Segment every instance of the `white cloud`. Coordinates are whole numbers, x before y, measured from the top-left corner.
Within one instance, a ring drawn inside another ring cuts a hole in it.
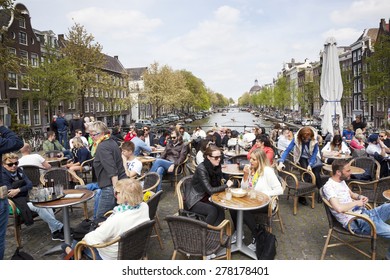
[[[331,13],[331,20],[338,24],[345,24],[362,20],[372,20],[378,22],[378,19],[385,17],[383,16],[388,16],[388,12],[390,11],[390,0],[361,0],[359,1],[354,1],[347,9],[343,10],[336,10]]]
[[[161,20],[156,18],[149,18],[144,14],[138,11],[132,10],[120,10],[92,7],[82,9],[68,13],[67,17],[69,21],[74,21],[84,25],[88,25],[87,31],[94,34],[103,34],[109,32],[113,39],[137,37],[144,36],[144,34],[151,33],[162,24]]]
[[[322,37],[324,40],[329,37],[335,37],[338,43],[338,45],[349,45],[356,41],[359,37],[362,34],[363,30],[359,30],[352,28],[341,28],[339,29],[331,29],[327,31],[322,34]]]

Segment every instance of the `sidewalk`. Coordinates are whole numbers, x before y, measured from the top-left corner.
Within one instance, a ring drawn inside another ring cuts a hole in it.
[[[323,205],[316,203],[314,210],[307,206],[299,205],[296,217],[292,213],[293,203],[291,199],[287,201],[285,196],[280,196],[281,208],[281,214],[284,221],[285,229],[285,234],[281,233],[280,227],[278,223],[273,223],[273,232],[276,236],[277,240],[277,260],[319,260],[328,230],[328,223]],[[164,247],[163,251],[160,248],[157,238],[151,238],[150,246],[148,252],[148,258],[151,260],[166,260],[170,259],[173,251],[173,246],[169,231],[168,226],[164,219],[167,215],[171,215],[177,212],[177,199],[169,183],[164,183],[163,186],[164,193],[160,202],[158,211],[161,225],[164,228],[160,232],[162,236]],[[46,260],[57,260],[61,259],[61,254],[56,254],[43,256],[44,252],[59,243],[59,241],[52,241],[50,231],[47,225],[41,221],[37,221],[30,227],[22,227],[22,238],[23,250],[31,254],[35,259]],[[344,246],[329,249],[325,259],[332,260],[368,260],[364,256]],[[10,259],[16,248],[16,245],[12,229],[8,228],[6,239],[6,245],[5,260]],[[386,249],[389,245],[384,239],[378,238],[377,247],[377,260],[383,260],[386,253]],[[83,218],[82,211],[77,209],[70,213],[71,226],[78,224]],[[232,258],[238,260],[244,260],[249,258],[238,253],[233,253]],[[246,239],[244,241],[247,245],[250,241],[250,234],[244,225]],[[89,202],[90,215],[92,214],[93,206],[93,200]],[[365,249],[369,248],[369,243],[365,243],[360,246]],[[62,219],[61,212],[56,216],[60,220]],[[180,259],[185,259],[187,258],[178,253]]]

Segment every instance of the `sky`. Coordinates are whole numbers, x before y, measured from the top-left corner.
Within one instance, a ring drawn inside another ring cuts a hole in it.
[[[83,25],[88,33],[92,34],[97,42],[102,45],[104,54],[118,57],[124,68],[146,67],[155,62],[169,66],[174,70],[188,70],[203,81],[206,87],[227,97],[236,100],[253,86],[257,78],[259,85],[271,83],[286,62],[290,62],[293,57],[297,63],[306,60],[317,61],[326,39],[331,36],[335,37],[339,46],[348,46],[355,42],[366,28],[378,28],[381,17],[389,21],[390,15],[390,0],[384,0],[229,0],[50,0],[21,0],[15,2],[24,4],[29,11],[33,28],[43,31],[51,30],[57,34],[67,34],[70,28],[76,23]]]

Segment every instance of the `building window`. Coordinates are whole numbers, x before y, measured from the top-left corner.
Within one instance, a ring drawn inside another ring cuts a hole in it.
[[[15,55],[16,57],[16,49],[14,48],[9,48],[9,53]]]
[[[91,102],[90,105],[90,112],[94,113],[94,102]]]
[[[26,125],[30,125],[29,108],[29,100],[26,100],[22,101],[22,113],[21,111],[22,116],[21,123]]]
[[[22,90],[28,90],[29,88],[29,80],[27,75],[23,74],[21,74],[20,77],[21,82],[21,86]]]
[[[38,55],[34,53],[31,53],[31,66],[34,67],[38,67],[39,59],[38,60]]]
[[[20,51],[21,63],[23,65],[28,65],[28,55],[27,51],[20,50],[22,51]]]
[[[89,112],[89,102],[85,102],[85,109],[84,107],[85,111],[85,112]]]
[[[18,19],[19,23],[19,27],[22,28],[26,28],[26,25],[25,18],[20,18]]]
[[[19,32],[19,43],[23,45],[27,45],[27,34],[24,32]]]
[[[10,98],[10,106],[9,106],[13,113],[15,113],[18,119],[18,123],[19,122],[18,113],[19,112],[18,109],[18,99],[16,98]]]
[[[8,76],[9,88],[15,89],[19,88],[18,87],[17,75],[14,73],[9,73]]]
[[[40,104],[39,100],[34,100],[33,103],[33,124],[36,125],[40,125],[41,123],[40,106]]]
[[[100,112],[100,102],[97,102],[96,107],[96,112]]]

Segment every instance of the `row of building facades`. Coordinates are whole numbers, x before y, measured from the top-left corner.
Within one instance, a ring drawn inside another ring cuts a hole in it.
[[[9,125],[11,113],[15,115],[15,122],[26,125],[35,130],[47,131],[53,116],[49,115],[49,109],[45,101],[29,98],[29,93],[33,90],[30,86],[23,72],[23,66],[38,67],[40,62],[45,54],[45,43],[59,49],[64,42],[65,38],[63,34],[56,35],[52,30],[40,31],[33,28],[31,24],[31,16],[26,6],[19,3],[15,5],[15,9],[10,13],[4,10],[0,10],[0,26],[9,40],[7,49],[21,59],[21,73],[17,73],[7,72],[8,79],[0,78],[0,117]],[[123,110],[118,114],[113,119],[109,109],[105,107],[103,103],[96,100],[92,91],[85,94],[84,103],[84,108],[80,108],[79,100],[69,102],[61,101],[59,105],[54,109],[54,113],[61,112],[65,113],[67,119],[72,118],[73,114],[81,114],[85,116],[93,116],[96,120],[100,120],[106,122],[110,126],[117,124],[122,125],[126,125],[141,118],[148,118],[151,114],[151,107],[139,101],[140,95],[144,88],[143,79],[143,74],[147,67],[129,68],[125,68],[121,63],[118,56],[110,56],[105,54],[105,65],[103,70],[113,77],[120,80],[128,85],[129,89],[117,94],[118,98],[128,97],[130,94],[134,102],[127,109]]]
[[[338,46],[340,66],[343,77],[344,92],[342,102],[342,108],[344,116],[345,124],[350,124],[354,119],[358,115],[364,116],[365,121],[371,126],[379,129],[385,121],[390,121],[383,116],[390,116],[389,106],[390,96],[390,91],[386,99],[376,98],[371,101],[368,100],[365,90],[367,86],[363,77],[369,70],[365,61],[375,50],[375,44],[381,35],[390,36],[389,23],[386,23],[385,19],[380,19],[379,28],[369,28],[365,29],[359,38],[349,46]],[[303,62],[297,62],[293,58],[290,63],[285,63],[283,68],[278,74],[278,78],[285,77],[289,87],[291,103],[288,110],[292,112],[296,112],[313,116],[319,116],[323,102],[320,93],[320,86],[322,62],[322,53],[320,53],[320,61],[315,62],[311,62],[307,59]],[[305,86],[309,82],[313,82],[313,97],[310,101],[305,93]],[[255,80],[255,85],[251,88],[250,93],[260,92],[263,87],[272,87],[272,84],[263,86],[259,86]],[[302,104],[297,100],[298,92],[307,99]],[[310,108],[303,111],[303,107]]]

